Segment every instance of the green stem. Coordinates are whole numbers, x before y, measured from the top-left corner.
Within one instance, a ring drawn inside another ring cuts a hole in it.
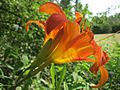
[[[37,67],[37,70],[36,68],[31,70],[27,75],[25,75],[27,76],[22,79],[20,80],[21,79],[19,78],[20,81],[16,82],[16,85],[13,87],[16,87],[22,84],[22,82],[34,76],[38,73],[43,69],[49,65],[52,61],[50,60],[48,60],[44,62]]]
[[[39,65],[39,67],[30,74],[33,76],[34,76],[40,71],[46,67],[51,63],[53,62],[50,60],[48,60],[41,65]]]

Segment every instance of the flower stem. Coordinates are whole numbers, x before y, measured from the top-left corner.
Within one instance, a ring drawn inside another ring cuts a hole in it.
[[[18,78],[14,86],[10,87],[12,88],[16,88],[16,87],[21,85],[23,81],[24,81],[34,76],[40,72],[40,71],[46,67],[51,63],[53,62],[50,60],[46,60],[46,61],[42,63],[37,67],[33,69],[30,69],[29,73],[24,77],[22,77],[23,75],[19,77],[19,81]],[[27,68],[24,72],[27,70],[28,70]]]

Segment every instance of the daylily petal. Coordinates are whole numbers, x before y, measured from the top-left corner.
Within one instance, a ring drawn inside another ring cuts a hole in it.
[[[90,71],[94,74],[96,75],[99,69],[99,65],[98,67],[97,62],[96,62],[90,67]]]
[[[86,60],[84,61],[94,63],[96,62],[94,59],[86,58]]]
[[[93,39],[93,33],[90,31],[86,31],[82,33],[81,32],[78,36],[77,35],[75,39],[71,40],[71,41],[67,47],[70,48],[70,47],[74,47],[75,49],[86,46],[86,45],[90,45],[90,44]]]
[[[59,58],[54,59],[54,63],[59,64],[67,63],[72,62],[83,61],[92,62],[92,63],[96,61],[88,58],[86,57],[89,56],[93,54],[93,50],[90,46],[86,46],[86,47],[81,48],[77,50],[73,48],[72,48],[60,55],[60,53],[58,57]]]
[[[64,26],[63,30],[64,28],[64,33],[63,37],[60,38],[62,38],[61,41],[60,41],[55,53],[53,56],[56,57],[60,56],[60,53],[64,53],[66,50],[67,46],[71,40],[75,38],[75,37],[79,35],[79,25],[76,23],[68,21],[66,24],[64,24],[63,28]],[[64,43],[63,44],[63,42],[64,42]]]
[[[91,72],[96,75],[98,71],[99,67],[100,67],[108,62],[106,59],[98,59],[92,66],[90,69]],[[99,64],[99,65],[98,66],[98,64]]]
[[[49,2],[46,3],[41,6],[40,6],[39,10],[40,12],[44,12],[50,14],[56,14],[54,13],[60,14],[64,16],[65,16],[65,15],[61,8],[57,5],[53,3]]]
[[[82,19],[82,14],[78,13],[80,12],[75,12],[75,17],[76,15],[75,23],[76,21],[79,25]]]
[[[45,29],[45,23],[42,21],[37,20],[35,21],[31,20],[27,22],[26,25],[26,31],[28,31],[30,25],[33,23],[38,24],[36,25],[43,27],[41,28]]]
[[[49,34],[53,29],[62,24],[68,21],[67,18],[62,15],[58,14],[52,14],[48,19],[46,22],[46,33]]]
[[[78,37],[80,33],[79,30],[80,29],[78,24],[73,22],[68,22],[67,22],[65,27],[64,25],[64,35],[59,43],[58,47],[57,47],[56,51],[53,55],[53,58],[56,58],[57,56],[57,59],[55,59],[55,63],[59,63],[72,62],[78,61],[79,58],[79,62],[81,60],[86,60],[85,58],[88,56],[92,55],[94,52],[94,51],[91,45],[90,44],[91,40],[92,42],[93,36],[92,32],[86,32],[79,37]],[[70,42],[74,41],[73,42],[73,43]]]
[[[90,45],[86,45],[88,46],[85,46],[77,50],[77,52],[80,58],[81,57],[87,57],[94,54],[92,53],[94,52],[92,47]]]
[[[66,25],[65,32],[67,36],[65,37],[67,37],[71,40],[70,41],[72,40],[80,34],[80,28],[78,24],[74,22],[69,21]]]
[[[58,58],[54,60],[54,63],[58,64],[62,64],[67,63],[75,62],[78,61],[71,58],[66,58],[60,59],[62,58]],[[82,58],[81,57],[81,61],[86,59]],[[80,60],[79,58],[78,62]]]
[[[97,45],[95,41],[93,39],[92,44],[92,45],[95,51],[94,50],[94,55],[96,59],[96,61],[90,69],[91,72],[95,74],[97,74],[99,67],[107,63],[109,59],[108,55],[104,52],[102,51],[101,47]]]
[[[103,51],[103,56],[101,65],[103,65],[107,63],[109,59],[109,57],[107,53]]]
[[[62,30],[65,23],[63,23],[59,25],[55,28],[48,34],[46,32],[46,34],[45,38],[44,43],[46,43],[48,39],[49,41],[50,38],[54,39],[60,30]]]
[[[78,51],[73,48],[72,48],[62,54],[60,55],[59,53],[58,59],[57,57],[54,61],[54,63],[60,64],[72,62],[82,61],[86,61],[87,58],[85,57],[91,54],[86,52],[86,54],[82,54],[86,51],[84,50],[85,48],[81,48],[79,49],[80,51]],[[86,48],[87,49],[87,46]],[[80,49],[81,49],[82,50],[80,50]],[[88,48],[88,50],[89,50],[89,49]],[[89,59],[89,61],[90,61],[90,60]]]
[[[93,88],[99,88],[105,84],[105,83],[108,79],[108,72],[104,66],[101,66],[100,69],[101,76],[100,80],[98,84],[94,86],[90,86]]]
[[[54,52],[56,50],[55,46],[56,48],[57,46],[58,45],[60,40],[61,40],[61,38],[63,35],[64,31],[62,30],[58,31],[58,32],[55,38],[53,40],[52,38],[52,43],[50,48],[46,48],[49,50],[45,52],[49,52],[48,51],[51,53],[48,53],[46,57],[48,58],[51,57],[51,56]],[[46,44],[49,40],[45,43],[46,46]]]
[[[77,23],[68,21],[66,24],[66,26],[64,26],[64,35],[61,41],[60,40],[60,45],[59,46],[63,48],[64,46],[64,50],[67,50],[69,45],[72,40],[74,40],[78,35],[79,37],[80,31],[79,32],[80,28],[78,24]],[[64,43],[63,44],[63,42],[64,42]]]
[[[58,45],[62,38],[64,34],[64,30],[63,29],[59,31],[56,36],[53,40],[53,43],[51,48],[53,51],[54,53],[55,49],[56,49],[57,49]],[[57,48],[55,48],[55,47],[56,47]],[[52,54],[52,53],[51,52],[51,54]]]

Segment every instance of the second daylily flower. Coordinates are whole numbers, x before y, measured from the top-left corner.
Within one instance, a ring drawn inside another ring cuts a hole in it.
[[[90,62],[94,63],[90,70],[92,73],[97,74],[97,72],[100,68],[101,76],[101,78],[98,84],[91,87],[97,88],[101,87],[108,79],[108,73],[104,66],[109,59],[107,54],[106,53],[102,51],[101,47],[97,45],[94,39],[94,35],[90,29],[88,27],[84,29],[85,28],[82,28],[82,32],[80,32],[80,24],[82,19],[82,15],[80,13],[76,12],[76,18],[74,22],[68,20],[65,14],[60,7],[53,3],[49,2],[41,6],[39,9],[40,12],[44,12],[52,15],[45,22],[41,21],[31,21],[27,22],[26,29],[28,32],[29,26],[31,23],[35,23],[39,26],[43,27],[45,31],[45,40],[42,48],[36,60],[31,64],[30,68],[32,68],[31,70],[31,74],[34,75],[38,73],[41,69],[38,67],[41,67],[41,64],[45,66],[46,66],[51,63],[61,64],[66,63],[79,61],[83,61]],[[90,56],[94,56],[95,58],[96,59],[92,59],[88,57]],[[32,74],[33,73],[35,74]]]

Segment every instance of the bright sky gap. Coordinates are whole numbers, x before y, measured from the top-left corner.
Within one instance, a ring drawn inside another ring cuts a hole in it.
[[[88,4],[89,8],[89,10],[94,14],[92,15],[96,15],[96,13],[105,12],[110,6],[111,9],[109,15],[114,15],[116,13],[120,13],[120,0],[80,0],[80,1],[83,5]],[[115,10],[115,6],[117,6],[116,8]],[[118,7],[119,5],[119,9]]]

